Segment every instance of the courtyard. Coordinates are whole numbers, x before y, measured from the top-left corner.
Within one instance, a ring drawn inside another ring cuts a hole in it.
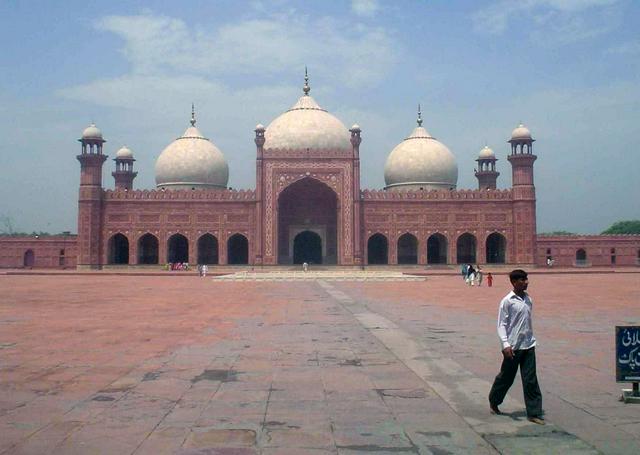
[[[486,396],[502,359],[495,329],[498,302],[510,289],[507,276],[498,273],[492,287],[467,287],[458,274],[428,275],[421,280],[263,280],[232,280],[192,275],[76,274],[44,275],[0,275],[0,454],[244,454],[461,453],[640,453],[640,406],[619,402],[620,390],[630,385],[615,383],[614,326],[640,324],[640,274],[621,268],[615,272],[531,274],[529,291],[534,299],[534,329],[538,339],[537,358],[547,426],[537,426],[526,421],[519,377],[503,406],[504,416],[489,415]]]

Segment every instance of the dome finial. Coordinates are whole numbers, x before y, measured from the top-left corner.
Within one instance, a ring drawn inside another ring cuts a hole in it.
[[[419,103],[418,106],[418,114],[417,123],[419,127],[421,127],[423,122],[421,115],[421,107]]]
[[[310,91],[310,87],[308,83],[309,79],[307,70],[307,66],[305,64],[305,79],[304,77],[305,83],[303,89],[304,94],[308,96],[308,95]]]
[[[191,120],[190,119],[191,126],[195,126],[196,122],[195,115],[195,110],[194,103],[192,103],[192,107]]]

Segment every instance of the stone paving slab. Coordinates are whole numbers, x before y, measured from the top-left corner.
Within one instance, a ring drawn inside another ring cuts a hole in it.
[[[541,342],[539,366],[549,425],[540,428],[525,420],[517,382],[504,406],[507,416],[490,416],[486,409],[486,395],[499,361],[494,322],[498,298],[506,291],[502,282],[494,288],[469,289],[456,277],[439,277],[420,282],[312,281],[274,282],[225,282],[210,278],[46,276],[0,276],[0,343],[11,345],[0,350],[0,453],[239,454],[333,453],[597,453],[637,453],[639,445],[635,409],[616,401],[617,386],[606,373],[609,349],[593,350],[594,346],[605,346],[616,311],[629,323],[640,316],[630,300],[638,281],[632,276],[590,276],[586,290],[570,277],[535,277],[544,281],[536,308],[536,329]],[[559,371],[570,359],[575,368]],[[590,370],[587,381],[580,380]]]

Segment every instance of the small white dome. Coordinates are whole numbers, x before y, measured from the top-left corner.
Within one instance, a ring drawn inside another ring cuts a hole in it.
[[[133,159],[133,153],[128,147],[124,146],[123,145],[116,153],[115,157],[116,159],[129,160]]]
[[[265,129],[264,125],[263,125],[260,123],[256,125],[255,130],[256,131],[264,131]]]
[[[103,138],[102,133],[99,128],[97,128],[95,124],[91,123],[88,127],[84,129],[82,135],[82,139],[101,139]]]
[[[287,150],[313,150],[317,151],[334,150],[349,152],[353,149],[350,142],[350,134],[342,122],[319,106],[311,96],[304,94],[293,107],[272,121],[266,129],[264,147],[265,151],[276,149]]]
[[[350,131],[361,131],[361,129],[359,125],[357,124],[353,124],[351,128],[350,127]]]
[[[417,126],[411,135],[393,149],[387,159],[384,170],[386,189],[398,190],[437,189],[455,189],[457,184],[458,170],[456,159],[449,149],[443,144],[434,138],[421,126]],[[419,125],[423,122],[419,117]]]
[[[155,167],[157,188],[181,189],[200,188],[227,188],[229,170],[225,157],[217,147],[200,133],[194,125],[196,121],[192,119],[192,126],[187,129],[184,134],[167,146],[157,159]]]
[[[488,159],[495,158],[495,154],[493,150],[487,146],[485,145],[486,146],[482,148],[479,153],[479,159]]]
[[[532,136],[530,130],[521,123],[512,131],[511,138],[511,140],[521,140],[526,139],[524,140],[532,139]]]

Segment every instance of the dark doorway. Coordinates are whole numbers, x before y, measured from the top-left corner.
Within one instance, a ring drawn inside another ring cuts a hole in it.
[[[35,263],[35,255],[33,250],[29,249],[24,253],[23,258],[23,266],[26,267],[33,267]]]
[[[418,248],[417,243],[417,238],[413,235],[409,233],[406,233],[398,239],[398,264],[417,264],[417,254]]]
[[[304,231],[295,236],[293,247],[294,253],[293,264],[301,264],[305,262],[311,264],[322,264],[322,242],[321,238],[317,233],[310,231]]]
[[[504,264],[506,261],[506,238],[502,235],[498,233],[492,233],[487,237],[486,244],[486,262],[490,264]]]
[[[383,235],[378,233],[373,235],[368,239],[367,246],[367,252],[368,264],[388,264],[388,243],[387,238]]]
[[[158,240],[153,234],[147,233],[141,237],[138,241],[138,264],[158,264],[159,260],[159,244]]]
[[[117,233],[110,238],[108,244],[108,264],[129,264],[129,242],[127,237],[120,233]]]
[[[172,263],[189,263],[189,247],[187,238],[181,234],[174,234],[169,238],[168,243],[168,249],[167,262]]]
[[[205,234],[198,239],[197,247],[198,251],[198,264],[218,264],[219,260],[218,254],[218,241],[216,237],[211,234]]]
[[[447,240],[445,236],[441,234],[437,233],[430,236],[427,241],[427,264],[447,264]]]
[[[248,264],[248,240],[244,235],[240,234],[235,234],[229,238],[227,243],[228,259],[228,264],[235,265],[244,264]]]
[[[467,263],[470,264],[476,264],[476,239],[471,233],[465,233],[458,237],[456,246],[457,248],[457,264],[463,264]]]
[[[582,263],[586,262],[587,258],[587,255],[585,250],[583,249],[578,249],[576,253],[576,261],[580,263]]]
[[[281,192],[278,198],[278,264],[290,264],[295,262],[295,251],[291,251],[291,245],[295,243],[291,237],[298,232],[313,228],[315,231],[323,232],[324,251],[323,264],[336,264],[338,255],[337,226],[337,197],[335,192],[326,184],[312,177],[306,177],[290,185]]]

